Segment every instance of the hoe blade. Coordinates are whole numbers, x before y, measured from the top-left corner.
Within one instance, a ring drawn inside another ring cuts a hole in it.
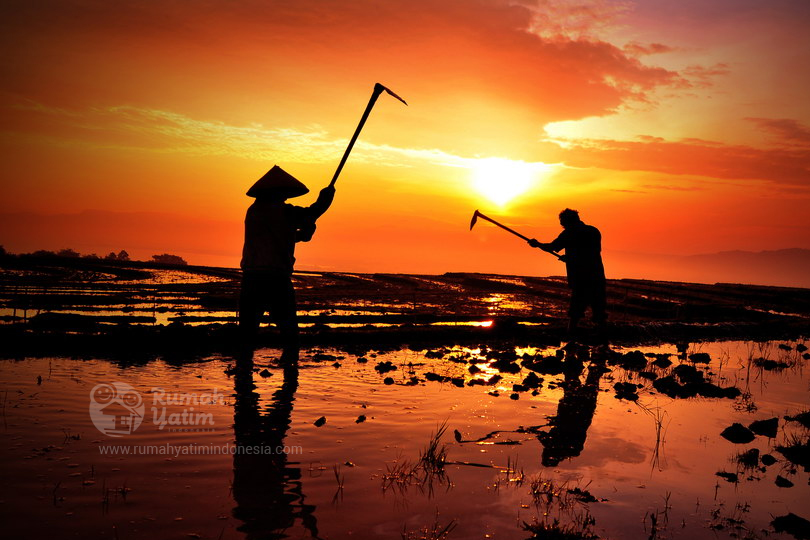
[[[476,223],[479,216],[479,212],[480,211],[476,210],[473,215],[470,224],[470,230],[472,230],[472,229]]]

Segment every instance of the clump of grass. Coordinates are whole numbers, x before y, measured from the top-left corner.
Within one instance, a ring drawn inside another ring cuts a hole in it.
[[[419,459],[414,463],[407,460],[398,460],[394,466],[387,466],[387,471],[382,476],[382,490],[386,491],[393,488],[404,493],[410,486],[415,485],[422,490],[426,490],[431,494],[436,483],[450,487],[450,481],[446,474],[445,466],[447,462],[447,446],[440,442],[447,428],[447,424],[445,420],[431,435],[427,445],[420,453]]]
[[[566,525],[561,525],[558,519],[553,519],[550,523],[543,521],[536,521],[532,523],[523,522],[522,529],[533,534],[532,538],[546,540],[597,540],[601,538],[593,533],[592,527],[595,523],[593,517],[588,514],[578,523],[570,523]]]
[[[662,456],[664,448],[665,437],[669,422],[664,425],[665,420],[668,414],[663,408],[658,406],[654,407],[647,407],[637,402],[637,406],[647,415],[650,416],[654,423],[655,427],[655,441],[650,462],[652,468],[662,470]]]
[[[523,467],[519,467],[517,457],[513,462],[508,455],[506,469],[503,471],[506,477],[506,481],[517,486],[522,486],[526,478],[526,476]]]
[[[567,498],[567,482],[559,484],[551,480],[545,479],[540,475],[530,481],[530,488],[529,492],[536,507],[548,507],[552,505],[556,502],[562,510],[570,506],[569,496]]]
[[[519,466],[517,458],[513,461],[511,457],[507,455],[507,464],[505,467],[493,466],[493,468],[499,470],[504,476],[503,478],[499,477],[492,487],[497,491],[503,485],[518,487],[522,486],[527,478],[524,470],[522,466]]]
[[[105,478],[102,485],[102,498],[101,502],[102,506],[102,512],[105,513],[109,511],[109,507],[111,502],[119,497],[124,501],[126,501],[127,495],[132,490],[127,486],[126,482],[121,486],[113,488],[108,488],[106,482]]]
[[[69,429],[65,428],[62,429],[64,436],[63,444],[71,441],[80,440],[81,438],[81,434],[72,434],[72,433]]]
[[[583,487],[577,486],[571,487],[568,481],[560,483],[543,478],[542,474],[531,479],[529,492],[537,509],[545,516],[549,516],[553,514],[561,515],[563,513],[573,514],[577,508],[587,508],[587,503],[599,501],[587,490],[590,482]]]
[[[417,472],[417,466],[409,461],[398,459],[393,466],[386,464],[386,471],[382,476],[382,488],[384,492],[393,488],[403,491],[416,480]]]
[[[441,526],[439,522],[439,515],[437,510],[434,523],[430,527],[424,526],[417,530],[413,531],[408,531],[403,526],[402,539],[405,540],[443,540],[449,537],[450,533],[454,530],[457,524],[456,520],[451,520],[447,525]]]
[[[431,436],[427,445],[420,454],[418,465],[426,472],[434,474],[443,474],[445,465],[447,461],[447,446],[441,443],[441,439],[447,428],[447,422],[444,421]]]
[[[753,364],[755,367],[763,369],[767,371],[780,371],[792,367],[789,362],[781,361],[777,361],[760,357],[753,360]]]
[[[810,428],[810,410],[805,410],[793,416],[786,416],[784,417],[786,420],[799,423],[806,428]]]
[[[810,438],[795,434],[790,434],[785,437],[785,444],[776,446],[776,450],[792,463],[799,466],[803,467],[805,471],[810,471]]]
[[[341,468],[340,464],[335,464],[333,467],[334,476],[335,476],[337,484],[337,488],[332,500],[333,504],[343,500],[345,477],[341,472]]]
[[[669,502],[671,496],[671,492],[667,492],[663,498],[664,502],[664,509],[660,510],[656,509],[646,513],[643,520],[645,531],[647,530],[647,519],[649,516],[650,526],[650,532],[648,540],[654,540],[658,538],[658,533],[667,529],[669,518],[669,510],[672,508]]]
[[[58,495],[58,491],[61,486],[61,481],[55,484],[53,489],[52,492],[53,500],[53,504],[54,506],[58,506],[60,502],[64,501],[64,497]]]
[[[758,406],[756,404],[753,400],[753,394],[749,391],[743,391],[734,404],[733,408],[737,411],[752,413],[758,410]]]
[[[341,490],[344,488],[344,484],[345,478],[343,474],[341,474],[341,468],[340,464],[334,464],[333,469],[334,475],[336,479],[338,488]]]
[[[746,451],[737,453],[734,459],[745,470],[758,468],[760,452],[758,448],[752,448]]]
[[[739,501],[734,507],[730,514],[724,513],[724,508],[722,503],[710,510],[709,514],[711,518],[707,526],[710,530],[717,531],[723,531],[731,537],[738,538],[745,540],[757,540],[762,537],[757,535],[756,531],[748,527],[744,519],[745,515],[750,512],[750,504],[746,502],[741,503]]]

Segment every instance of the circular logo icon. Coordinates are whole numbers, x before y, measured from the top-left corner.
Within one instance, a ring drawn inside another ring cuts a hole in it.
[[[113,437],[119,437],[131,434],[140,426],[144,415],[144,405],[142,397],[133,387],[126,383],[118,382],[97,384],[91,391],[89,410],[91,419],[98,430],[104,434]]]

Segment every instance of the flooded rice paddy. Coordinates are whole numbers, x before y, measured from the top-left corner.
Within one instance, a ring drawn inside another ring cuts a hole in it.
[[[239,272],[231,269],[197,269],[193,271],[147,268],[95,268],[79,270],[57,266],[46,271],[41,268],[0,269],[0,324],[33,324],[40,328],[61,327],[75,325],[102,327],[121,324],[151,326],[185,325],[192,326],[235,324],[240,276]],[[414,276],[301,272],[294,275],[299,302],[298,316],[302,327],[398,327],[416,322],[429,325],[437,322],[470,325],[495,317],[521,317],[523,323],[536,323],[563,312],[560,307],[540,298],[522,278],[506,279],[491,276],[472,278],[479,290],[472,294],[467,289],[464,276],[433,278]],[[508,292],[492,292],[501,288],[508,284]],[[267,318],[262,326],[271,324]]]
[[[237,269],[202,267],[151,267],[142,263],[113,263],[80,259],[15,259],[0,260],[0,326],[24,325],[41,330],[105,330],[114,325],[147,326],[222,326],[235,323],[241,275]],[[349,326],[404,327],[437,323],[476,323],[507,319],[522,325],[564,324],[569,293],[564,278],[451,273],[439,276],[396,274],[361,274],[334,272],[298,272],[293,274],[298,300],[301,327],[338,328]],[[810,316],[810,294],[809,290],[730,284],[703,285],[625,279],[608,281],[608,299],[613,324],[632,324],[648,322],[788,324],[805,324]]]
[[[9,537],[132,538],[442,538],[529,538],[544,531],[578,533],[550,538],[793,538],[804,524],[778,520],[787,515],[810,517],[808,474],[808,353],[803,341],[767,342],[728,341],[626,349],[501,347],[371,350],[304,349],[297,374],[277,367],[278,350],[259,349],[251,376],[233,371],[234,359],[218,355],[186,363],[161,359],[126,364],[106,359],[31,358],[0,361],[1,440],[0,505],[4,531]]]

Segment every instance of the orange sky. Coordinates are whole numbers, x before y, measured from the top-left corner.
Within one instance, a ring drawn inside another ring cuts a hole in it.
[[[335,206],[321,219],[315,240],[297,251],[300,269],[401,272],[489,271],[518,274],[560,274],[559,263],[485,223],[468,232],[469,217],[477,207],[531,236],[550,241],[559,230],[555,215],[566,206],[579,209],[584,220],[601,228],[608,277],[643,276],[628,254],[683,254],[810,247],[810,4],[803,0],[642,1],[318,1],[72,2],[6,1],[0,8],[0,66],[2,185],[0,243],[13,252],[71,247],[85,253],[125,249],[138,258],[164,252],[179,253],[196,264],[238,265],[246,189],[275,163],[307,183],[314,193],[297,200],[306,205],[329,180],[377,80],[406,98],[410,107],[382,95],[340,178]]]

